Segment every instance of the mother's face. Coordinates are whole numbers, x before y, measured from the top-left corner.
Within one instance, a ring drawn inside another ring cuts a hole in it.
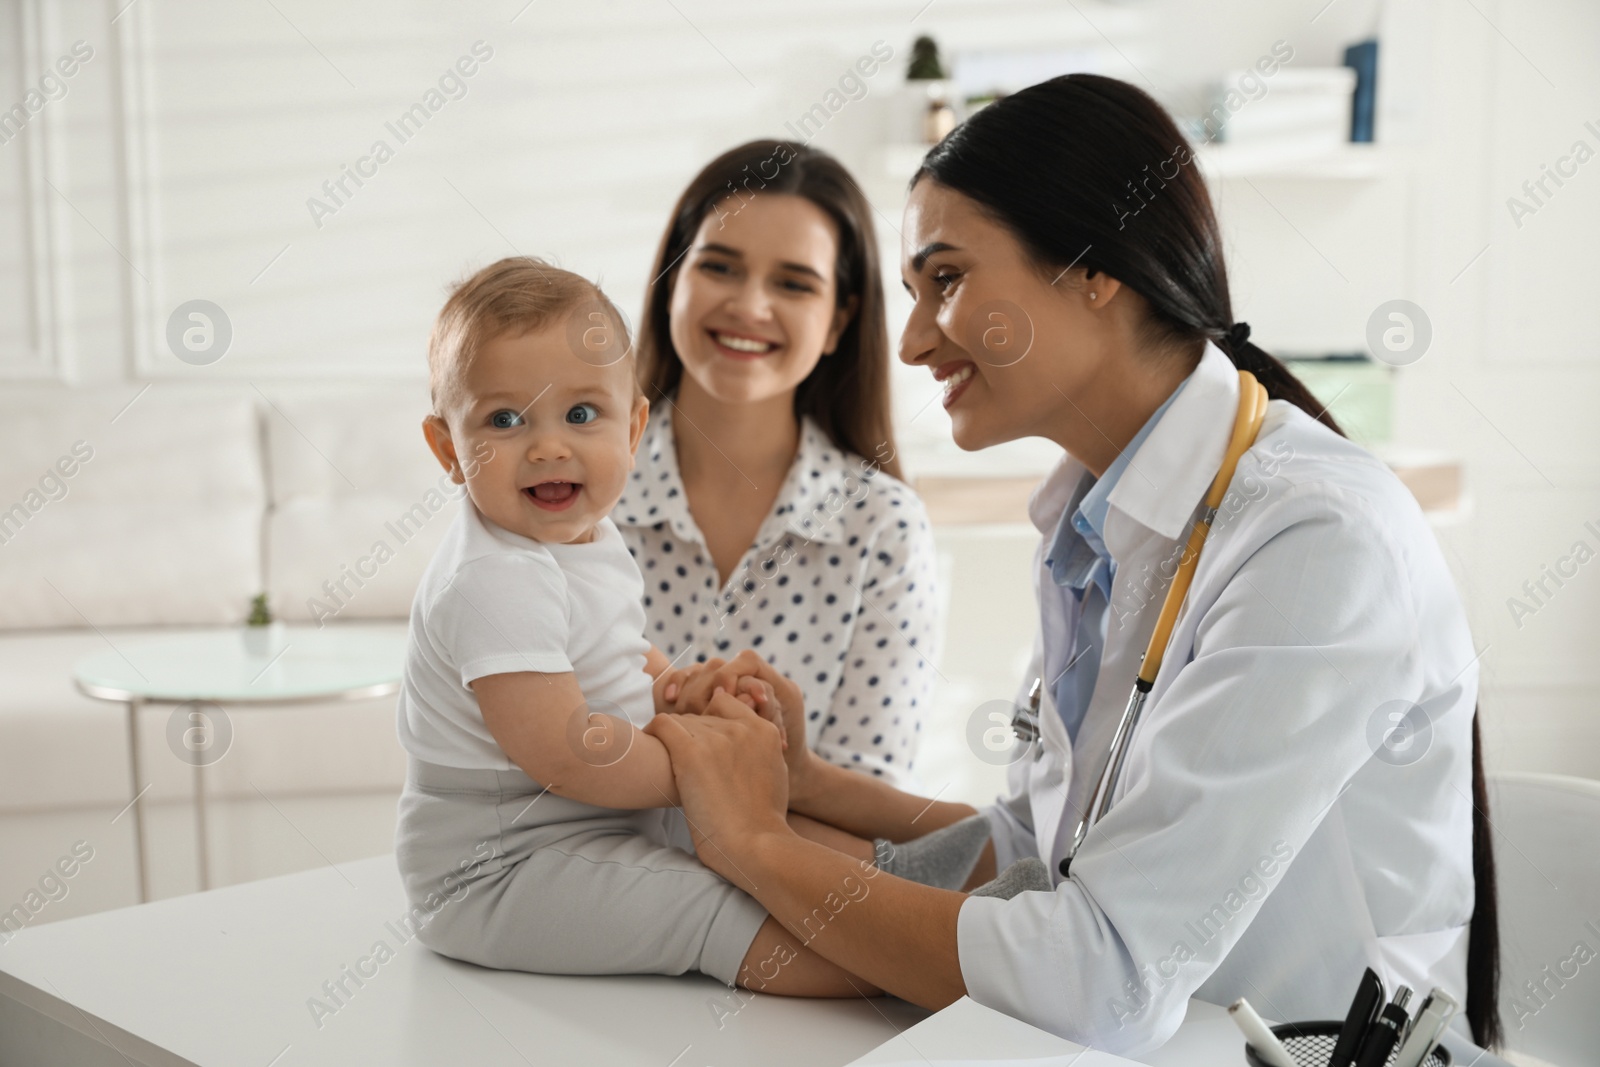
[[[1010,231],[984,214],[973,200],[926,177],[912,189],[903,221],[902,278],[915,303],[901,339],[900,358],[908,364],[927,366],[946,387],[943,402],[951,417],[954,440],[962,449],[973,450],[1031,435],[1059,439],[1057,423],[1107,365],[1104,326],[1089,307],[1083,269],[1062,271],[1054,280],[1042,274]],[[1091,285],[1103,308],[1117,284],[1101,276]]]
[[[705,217],[672,281],[669,309],[671,339],[689,379],[713,397],[730,403],[766,400],[792,392],[835,347],[849,319],[850,310],[838,308],[835,268],[839,244],[838,227],[822,209],[803,197],[786,194],[758,194],[748,199],[726,198]]]

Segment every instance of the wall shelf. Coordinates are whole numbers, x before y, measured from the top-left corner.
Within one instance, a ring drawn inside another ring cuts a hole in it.
[[[1321,180],[1361,181],[1382,178],[1394,171],[1394,154],[1386,145],[1343,143],[1332,146],[1297,144],[1290,140],[1280,143],[1210,143],[1199,146],[1197,156],[1207,179],[1250,178],[1287,178]],[[932,145],[907,142],[890,142],[879,147],[878,168],[883,177],[893,181],[908,181]]]
[[[1372,144],[1342,143],[1334,146],[1297,144],[1291,140],[1280,143],[1213,143],[1202,145],[1197,155],[1206,176],[1211,179],[1242,178],[1288,178],[1322,180],[1370,180],[1383,177],[1393,171],[1393,155],[1384,145]]]
[[[908,446],[902,454],[911,470],[910,482],[923,500],[934,525],[941,527],[981,524],[1028,524],[1027,503],[1035,487],[1054,464],[1038,464],[1035,455],[1009,456],[1010,462],[985,464],[980,452],[964,463],[935,450],[922,451]],[[1468,505],[1462,458],[1443,452],[1385,445],[1370,450],[1397,475],[1433,522],[1459,521]]]

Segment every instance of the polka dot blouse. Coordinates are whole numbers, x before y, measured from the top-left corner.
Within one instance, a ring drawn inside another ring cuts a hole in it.
[[[903,785],[908,779],[934,684],[935,548],[925,510],[913,491],[862,458],[839,450],[814,422],[804,421],[797,457],[753,544],[720,588],[715,565],[689,509],[680,476],[669,404],[654,409],[638,451],[635,469],[612,516],[645,577],[646,636],[675,663],[730,657],[750,647],[800,686],[807,705],[807,742],[823,759]]]

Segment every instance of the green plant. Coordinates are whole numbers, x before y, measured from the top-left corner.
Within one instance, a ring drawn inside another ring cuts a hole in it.
[[[931,36],[920,36],[914,41],[907,71],[907,80],[943,80],[946,76],[940,58],[937,44]]]
[[[268,626],[274,621],[268,603],[268,599],[266,593],[261,593],[252,598],[250,612],[247,618],[247,626]]]

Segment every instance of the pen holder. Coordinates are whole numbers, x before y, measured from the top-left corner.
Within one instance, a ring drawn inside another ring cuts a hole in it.
[[[1341,1021],[1313,1021],[1272,1026],[1271,1030],[1300,1067],[1326,1067],[1343,1025]],[[1452,1067],[1453,1060],[1449,1051],[1442,1044],[1435,1047],[1423,1063],[1422,1067]],[[1254,1047],[1245,1043],[1245,1059],[1251,1067],[1270,1067],[1258,1056]],[[1398,1049],[1398,1044],[1389,1057],[1391,1063]]]

